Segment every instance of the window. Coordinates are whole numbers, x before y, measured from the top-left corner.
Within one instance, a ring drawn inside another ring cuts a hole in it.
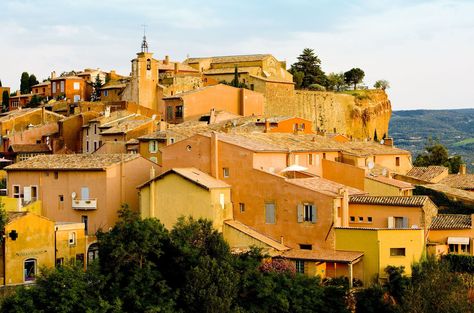
[[[315,223],[317,219],[317,210],[315,205],[311,203],[306,203],[298,205],[297,210],[297,215],[298,221],[299,223],[304,222],[310,222]]]
[[[63,195],[59,195],[59,202],[64,202],[64,196]]]
[[[60,92],[63,93],[64,93],[64,89],[66,89],[64,87],[65,83],[66,82],[62,81],[60,83]]]
[[[298,273],[302,273],[303,275],[304,271],[305,263],[303,260],[296,260],[296,272]]]
[[[224,178],[228,178],[229,176],[229,168],[225,167],[223,169],[223,176]]]
[[[177,106],[176,107],[175,118],[182,118],[183,116],[183,106],[181,105]]]
[[[76,245],[76,233],[74,232],[70,232],[69,234],[69,238],[68,242],[70,246],[72,246]]]
[[[367,219],[368,222],[371,223],[372,223],[372,217],[369,216]]]
[[[458,253],[459,251],[459,245],[457,244],[449,244],[449,253]]]
[[[254,84],[250,84],[250,89],[253,90],[254,90]]]
[[[364,218],[359,216],[358,219],[359,222],[363,222],[364,220]]]
[[[158,149],[158,142],[155,140],[151,140],[149,143],[149,152],[152,153],[156,153]]]
[[[54,179],[58,179],[59,175],[59,173],[60,172],[56,171],[54,173]]]
[[[275,207],[275,203],[271,202],[267,202],[269,203],[265,203],[265,222],[268,224],[275,224],[276,220]]]
[[[30,282],[35,280],[36,274],[36,259],[26,259],[24,263],[24,281],[26,282]]]
[[[56,83],[53,82],[52,85],[52,93],[56,93]]]
[[[175,143],[175,139],[173,138],[169,138],[169,144],[174,144]]]
[[[155,156],[151,157],[150,156],[149,160],[155,163],[157,163],[157,157],[153,157]]]
[[[38,199],[38,186],[31,186],[31,201],[37,201]]]
[[[300,249],[305,250],[312,250],[312,245],[310,244],[299,244]]]
[[[56,261],[56,267],[59,267],[63,265],[64,263],[64,258],[57,258]]]
[[[390,248],[390,256],[405,256],[406,254],[405,248]]]
[[[245,211],[245,203],[239,203],[239,207],[240,213],[244,213]]]
[[[408,218],[406,217],[388,217],[388,228],[408,228]]]
[[[98,148],[98,142],[96,141],[93,142],[94,151],[96,151]]]
[[[147,69],[148,71],[151,70],[151,60],[149,59],[147,59]]]
[[[167,120],[169,121],[173,119],[173,107],[171,106],[167,106],[167,113],[166,111]]]
[[[74,90],[79,90],[80,88],[80,83],[78,82],[74,82],[73,87]]]
[[[396,166],[400,166],[400,157],[396,157],[395,160]]]
[[[326,153],[323,153],[323,159],[326,159]]]
[[[94,134],[97,134],[97,124],[95,124],[94,127]]]
[[[308,163],[309,165],[313,165],[313,154],[308,154]]]
[[[89,136],[89,128],[86,128],[86,136]]]
[[[12,188],[13,198],[20,198],[20,186],[18,185],[13,185]]]
[[[107,97],[108,95],[108,90],[104,90],[103,92],[103,96]]]
[[[355,216],[350,216],[350,220],[351,222],[355,222]]]
[[[86,141],[86,152],[89,152],[89,141]]]
[[[88,216],[81,216],[81,222],[84,223],[85,227],[84,225],[85,229],[85,233],[87,236],[88,232]]]
[[[305,124],[303,123],[301,123],[299,129],[303,131],[305,128]]]

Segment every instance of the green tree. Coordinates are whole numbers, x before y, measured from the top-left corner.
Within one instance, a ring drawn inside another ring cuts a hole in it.
[[[327,75],[328,88],[332,90],[341,91],[344,87],[345,86],[344,75],[343,73],[331,73]]]
[[[164,265],[164,255],[170,244],[168,232],[157,219],[140,219],[137,213],[131,211],[128,207],[124,206],[119,212],[119,219],[115,226],[108,232],[99,231],[97,235],[99,248],[99,257],[100,271],[105,277],[105,285],[104,294],[109,302],[114,303],[118,300],[122,301],[124,312],[173,312],[174,302],[176,295],[167,284],[160,270]]]
[[[303,84],[304,74],[303,72],[296,71],[294,72],[293,73],[293,80],[295,84],[296,89],[301,89]]]
[[[344,79],[347,84],[351,84],[354,86],[354,90],[358,89],[357,88],[357,84],[361,82],[365,76],[365,75],[364,71],[359,68],[352,68],[352,69],[344,73]]]
[[[10,98],[9,94],[7,90],[4,90],[2,94],[2,112],[4,112],[8,111],[9,103],[9,98]]]
[[[28,105],[28,107],[30,107],[34,108],[41,104],[44,99],[43,97],[35,94],[36,95],[33,95]]]
[[[321,62],[317,55],[316,56],[313,49],[305,48],[302,53],[297,59],[297,62],[292,65],[289,71],[294,75],[296,72],[303,73],[303,77],[301,85],[301,88],[307,88],[313,84],[318,84],[323,86],[327,86],[327,79],[325,74],[321,68]],[[298,75],[302,75],[297,73],[297,78],[299,79]],[[295,84],[297,82],[294,76]]]
[[[94,101],[100,101],[100,91],[103,85],[102,81],[100,78],[99,74],[96,75],[95,80],[93,83],[91,83],[93,90],[91,97],[91,100]]]
[[[30,91],[30,76],[27,72],[23,72],[21,76],[20,83],[20,93],[23,94],[28,94]]]
[[[418,155],[413,163],[414,166],[424,167],[433,165],[442,166],[448,167],[450,173],[458,173],[461,164],[463,164],[462,156],[454,156],[450,157],[448,149],[437,140],[429,138],[425,146],[425,152]]]
[[[374,88],[379,89],[381,89],[385,91],[386,89],[390,88],[390,85],[388,81],[386,80],[377,80],[374,85]]]
[[[34,74],[32,74],[29,76],[28,89],[28,93],[30,93],[32,89],[33,86],[39,83]]]

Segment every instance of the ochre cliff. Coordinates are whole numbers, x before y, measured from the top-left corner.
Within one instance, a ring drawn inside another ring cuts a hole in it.
[[[313,121],[314,130],[330,133],[339,133],[357,139],[373,139],[376,132],[378,141],[385,135],[388,135],[388,128],[391,115],[391,105],[386,93],[381,90],[367,90],[345,93],[341,93],[297,90],[282,97],[282,94],[275,97],[268,93],[266,95],[265,113],[268,115],[273,115],[296,116]]]

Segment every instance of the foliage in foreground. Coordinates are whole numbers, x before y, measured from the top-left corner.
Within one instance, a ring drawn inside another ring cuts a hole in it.
[[[85,271],[79,268],[65,266],[55,269],[43,269],[35,286],[18,289],[16,293],[4,300],[0,312],[117,312],[310,312],[347,313],[346,302],[347,286],[324,286],[318,278],[312,278],[296,273],[289,264],[279,261],[261,264],[265,257],[255,248],[243,254],[233,255],[221,234],[214,230],[211,223],[205,220],[181,219],[170,232],[157,219],[140,219],[138,215],[125,208],[121,210],[119,222],[109,232],[98,232],[98,239],[100,260]]]

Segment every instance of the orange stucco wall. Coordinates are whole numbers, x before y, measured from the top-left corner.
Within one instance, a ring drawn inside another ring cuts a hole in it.
[[[348,164],[346,164],[329,160],[322,160],[322,174],[324,178],[343,184],[349,186],[362,190],[364,190],[365,170],[361,168]]]

